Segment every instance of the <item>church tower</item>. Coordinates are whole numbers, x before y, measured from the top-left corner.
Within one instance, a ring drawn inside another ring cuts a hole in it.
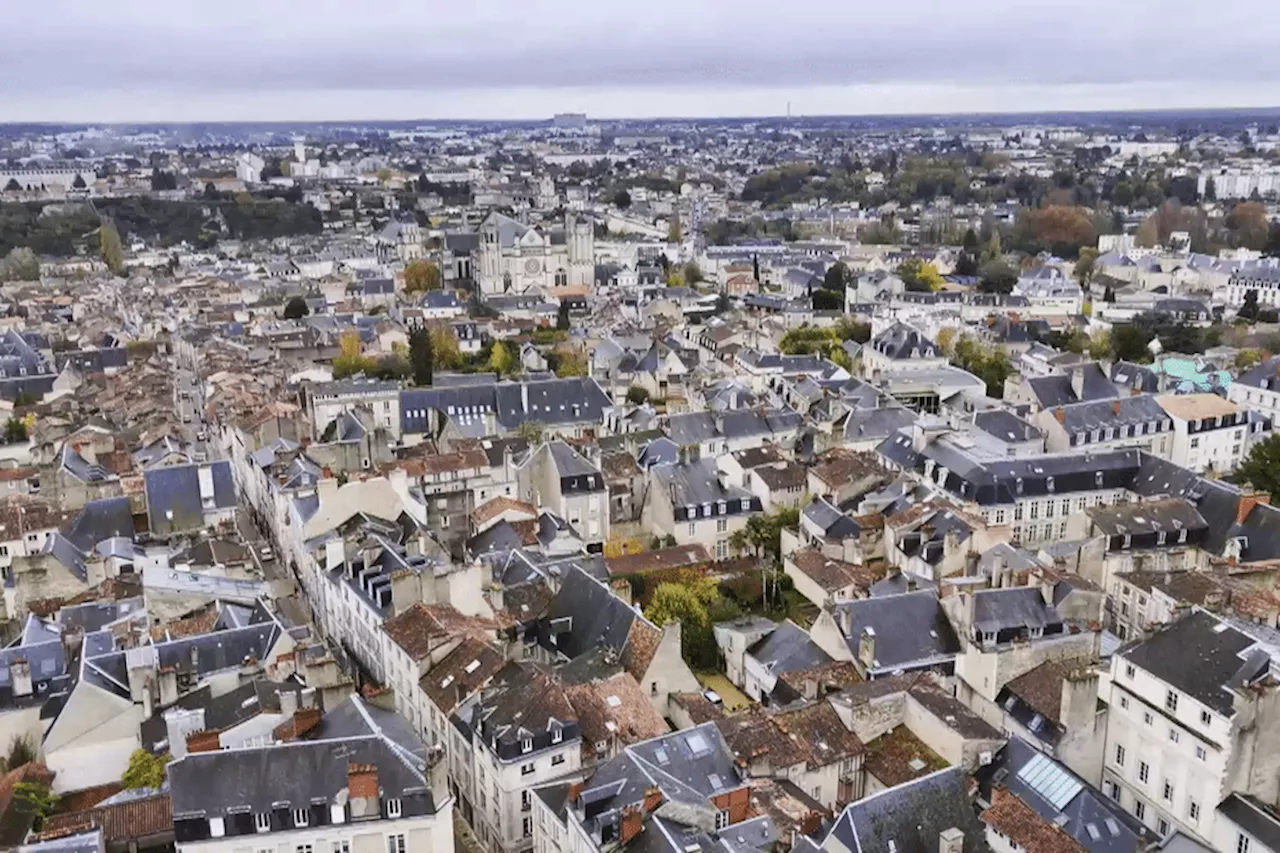
[[[594,249],[594,232],[591,220],[580,220],[571,212],[566,214],[566,230],[569,252],[569,283],[576,286],[593,286],[595,266]]]

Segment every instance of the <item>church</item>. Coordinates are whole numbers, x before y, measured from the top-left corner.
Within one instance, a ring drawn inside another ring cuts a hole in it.
[[[579,221],[572,213],[567,215],[564,226],[541,230],[496,212],[489,214],[479,227],[477,283],[482,294],[521,294],[536,289],[549,290],[565,286],[590,287],[594,280],[594,236],[591,221]]]

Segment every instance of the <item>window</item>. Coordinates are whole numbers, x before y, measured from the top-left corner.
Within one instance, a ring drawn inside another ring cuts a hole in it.
[[[1113,800],[1119,802],[1121,793],[1120,786],[1116,783],[1109,780],[1105,780],[1103,785],[1103,789],[1107,796]]]
[[[1174,788],[1172,783],[1166,779],[1163,786],[1163,799],[1170,802],[1173,800]]]
[[[1127,696],[1121,695],[1119,704],[1122,709],[1128,709],[1129,705],[1129,700]]]
[[[741,507],[742,511],[749,511],[751,507],[750,506],[750,499],[745,498],[741,500]]]
[[[308,843],[309,844],[299,844],[295,845],[295,853],[313,853],[313,845]]]
[[[717,533],[723,533],[727,532],[727,519],[722,518],[717,520],[716,525],[716,529]]]
[[[1049,501],[1046,505],[1045,510],[1045,518],[1053,518],[1055,515],[1055,505],[1053,501]]]
[[[1180,735],[1177,729],[1171,728],[1169,732],[1169,740],[1173,743],[1179,743]]]
[[[1023,518],[1023,507],[1020,505],[1015,505],[1013,517],[1015,521],[1021,521]]]
[[[305,809],[293,809],[293,819],[295,827],[307,827],[309,824],[309,810],[304,808]]]
[[[1198,821],[1200,814],[1200,805],[1195,801],[1190,799],[1188,807],[1188,815],[1191,821]]]
[[[1115,753],[1115,765],[1122,767],[1125,765],[1125,749],[1123,745],[1117,745]]]
[[[1030,511],[1029,518],[1032,520],[1038,520],[1039,516],[1039,504],[1035,502],[1030,504]]]
[[[530,790],[526,789],[521,791],[521,811],[529,811],[531,808],[531,795]]]
[[[994,523],[998,525],[1003,525],[1005,522],[1005,510],[1001,509],[997,509],[994,514]]]
[[[719,831],[726,829],[730,824],[730,816],[728,811],[723,809],[718,811],[716,815],[715,826],[716,830]]]
[[[521,775],[529,775],[534,773],[535,766],[533,762],[529,762],[521,766]]]
[[[269,832],[271,828],[271,816],[267,811],[262,813],[256,813],[254,817],[256,831],[260,833]]]
[[[1140,820],[1144,820],[1146,808],[1145,803],[1140,800],[1135,800],[1134,807],[1134,815]]]
[[[1132,680],[1135,678],[1136,671],[1134,666],[1130,664],[1126,664],[1125,669],[1125,678]]]
[[[551,743],[556,744],[562,742],[563,736],[563,730],[558,727],[554,727],[551,732]]]
[[[351,853],[349,840],[344,839],[340,840],[336,840],[332,842],[332,853]]]
[[[1165,706],[1166,710],[1172,713],[1176,713],[1178,702],[1178,697],[1176,692],[1172,690],[1168,690],[1165,699]]]
[[[1201,745],[1196,745],[1195,750],[1197,760],[1205,761],[1207,753],[1205,748]]]
[[[1210,726],[1212,722],[1212,716],[1208,711],[1202,710],[1200,714],[1200,721],[1203,726]]]
[[[693,537],[696,535],[696,526],[693,522],[688,525],[688,536]]]
[[[1168,822],[1163,818],[1158,818],[1158,834],[1162,838],[1168,834],[1169,828]]]
[[[527,838],[532,836],[532,817],[524,817],[522,821],[522,836]]]
[[[1152,713],[1148,711],[1144,711],[1143,716],[1144,723],[1149,726],[1153,723],[1153,719]]]
[[[216,838],[225,836],[225,825],[224,818],[220,817],[209,818],[210,836]]]
[[[1149,780],[1149,764],[1144,761],[1140,761],[1138,767],[1138,776],[1140,782],[1147,783]]]
[[[407,853],[406,839],[404,834],[387,835],[387,849],[388,853]]]
[[[1190,445],[1190,449],[1198,449],[1200,445],[1200,441],[1199,437],[1191,438]]]
[[[401,817],[402,813],[402,801],[398,798],[389,798],[387,801],[387,816],[392,819]]]
[[[552,755],[551,762],[551,766],[557,766],[564,763],[565,758],[562,754]]]

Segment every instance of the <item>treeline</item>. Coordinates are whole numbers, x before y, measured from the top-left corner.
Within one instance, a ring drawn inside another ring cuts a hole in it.
[[[257,240],[321,233],[323,226],[322,214],[310,205],[255,198],[243,193],[233,199],[172,201],[140,196],[95,201],[96,210],[88,205],[47,205],[43,203],[0,203],[0,256],[17,247],[28,246],[39,255],[70,256],[98,250],[96,233],[101,215],[111,218],[122,236],[134,236],[169,247],[184,241],[206,249],[222,238]]]

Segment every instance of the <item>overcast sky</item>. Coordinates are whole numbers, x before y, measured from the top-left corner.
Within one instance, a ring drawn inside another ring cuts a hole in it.
[[[0,39],[0,121],[301,120],[445,118],[543,118],[560,111],[583,111],[598,117],[770,115],[833,114],[1258,106],[1280,105],[1280,19],[1271,0],[648,0],[633,4],[612,0],[253,0],[3,0],[5,33]]]

